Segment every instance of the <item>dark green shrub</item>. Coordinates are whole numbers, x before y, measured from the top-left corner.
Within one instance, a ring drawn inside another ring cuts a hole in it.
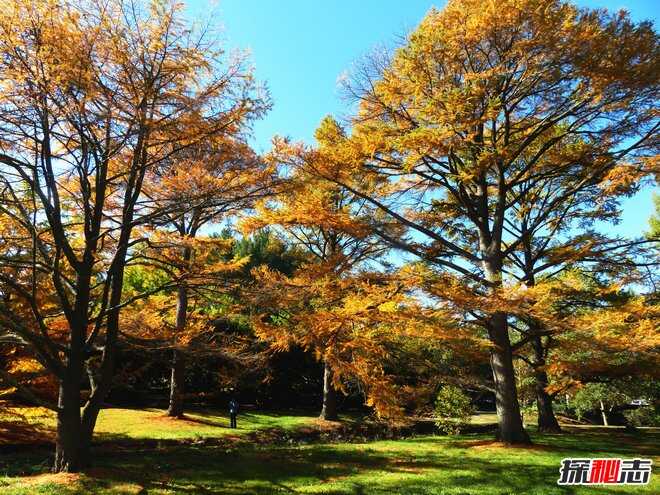
[[[641,426],[656,427],[660,426],[660,412],[657,407],[649,406],[645,406],[632,410],[628,410],[623,413],[628,423],[632,426],[638,427]]]
[[[446,385],[441,388],[437,396],[435,406],[436,420],[436,424],[441,431],[448,434],[457,434],[470,422],[470,418],[474,411],[470,398],[461,388],[451,385]]]

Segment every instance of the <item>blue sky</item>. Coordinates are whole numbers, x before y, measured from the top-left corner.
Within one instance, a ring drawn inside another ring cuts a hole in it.
[[[214,24],[221,26],[228,48],[250,49],[258,80],[266,82],[275,105],[268,116],[254,126],[254,146],[259,151],[268,150],[272,135],[278,134],[311,142],[314,130],[326,114],[343,115],[347,107],[338,90],[337,79],[358,59],[379,45],[391,45],[397,37],[412,30],[432,6],[442,7],[445,1],[414,0],[228,0],[186,0],[191,17],[207,19],[212,15]],[[618,233],[634,236],[647,229],[649,217],[653,209],[650,189],[625,202],[623,223],[616,229]],[[618,10],[625,7],[635,20],[653,19],[657,26],[660,13],[659,0],[580,0],[580,5]]]

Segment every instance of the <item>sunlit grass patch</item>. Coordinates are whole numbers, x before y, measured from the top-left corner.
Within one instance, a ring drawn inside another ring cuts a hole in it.
[[[197,411],[180,421],[165,418],[163,409],[107,409],[101,415],[93,468],[67,479],[46,474],[52,453],[50,448],[29,448],[0,454],[0,493],[9,495],[148,494],[266,494],[291,493],[348,495],[359,494],[508,495],[529,494],[536,495],[651,494],[660,492],[660,474],[656,468],[650,484],[645,486],[561,488],[556,485],[560,462],[565,457],[653,457],[656,467],[660,461],[660,432],[651,430],[629,435],[621,430],[591,430],[567,428],[563,435],[533,435],[534,446],[510,448],[495,442],[491,434],[468,434],[453,436],[424,436],[395,440],[347,443],[304,441],[292,434],[284,443],[279,436],[272,439],[264,432],[274,428],[290,432],[323,427],[312,415],[303,415],[248,412],[239,417],[239,430],[230,430],[225,414],[212,411]],[[214,436],[219,440],[211,442],[195,441]],[[162,439],[156,443],[147,439]]]
[[[273,428],[290,429],[314,424],[316,420],[314,416],[287,414],[245,412],[239,416],[237,429],[229,429],[229,415],[215,410],[192,411],[185,414],[184,418],[179,419],[167,417],[165,410],[155,408],[141,409],[108,408],[101,410],[95,431],[95,438],[99,440],[116,438],[174,440],[182,439],[213,438],[228,435],[239,435],[263,429]],[[7,430],[21,428],[39,428],[53,439],[56,425],[55,413],[47,409],[38,407],[14,407],[4,407],[0,415],[0,420],[5,422]],[[23,438],[20,443],[30,443],[28,438]],[[1,429],[0,431],[0,443],[3,443]]]

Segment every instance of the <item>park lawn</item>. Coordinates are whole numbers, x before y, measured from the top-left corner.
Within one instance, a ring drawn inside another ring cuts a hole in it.
[[[613,429],[572,429],[561,435],[533,435],[534,446],[527,448],[505,448],[492,440],[491,435],[427,436],[396,440],[353,443],[317,443],[291,440],[274,443],[250,435],[273,428],[294,429],[315,424],[314,417],[255,413],[243,417],[244,437],[226,436],[227,427],[211,426],[216,422],[227,424],[222,415],[199,413],[204,423],[179,424],[170,420],[156,421],[163,412],[158,410],[141,411],[112,409],[105,412],[104,428],[95,447],[95,466],[81,475],[45,474],[50,462],[51,451],[43,447],[22,447],[12,452],[0,453],[0,493],[9,495],[46,494],[269,494],[273,493],[348,494],[510,494],[617,494],[660,493],[660,473],[656,470],[648,486],[562,488],[556,485],[560,461],[565,457],[652,457],[656,466],[660,460],[660,433],[656,430],[633,434]],[[145,442],[145,438],[163,438],[171,441]],[[209,434],[209,427],[224,431]],[[214,442],[205,442],[202,438],[216,438]]]
[[[163,440],[213,438],[228,435],[241,435],[251,432],[272,428],[279,428],[287,430],[302,427],[314,422],[316,418],[304,415],[298,415],[270,413],[257,413],[245,412],[239,415],[238,429],[229,429],[229,414],[212,411],[198,411],[186,413],[183,420],[167,418],[164,410],[156,409],[137,410],[117,409],[112,408],[101,411],[96,432],[102,437],[106,436],[110,437],[121,436],[137,439],[159,439]]]
[[[108,408],[100,411],[95,431],[95,438],[100,440],[121,438],[132,439],[176,440],[220,437],[226,435],[243,435],[250,432],[272,428],[293,429],[314,423],[316,418],[301,414],[283,413],[260,413],[242,412],[237,429],[229,429],[229,415],[215,410],[198,410],[187,412],[182,420],[166,417],[165,410],[156,408],[138,409]],[[0,421],[15,420],[42,430],[49,436],[54,435],[56,420],[54,412],[40,407],[5,407],[0,414]],[[0,446],[4,443],[0,433]]]

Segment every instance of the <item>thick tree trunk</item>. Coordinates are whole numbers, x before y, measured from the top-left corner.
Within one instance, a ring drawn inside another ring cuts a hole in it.
[[[184,398],[185,388],[184,384],[185,370],[185,355],[180,351],[174,349],[171,372],[170,394],[169,407],[167,413],[169,417],[182,417],[184,413]]]
[[[91,441],[91,431],[88,435],[82,428],[80,409],[80,386],[72,380],[67,380],[60,383],[59,393],[57,423],[56,448],[55,459],[53,467],[53,472],[77,472],[90,464],[89,448]]]
[[[81,425],[80,420],[79,397],[74,392],[73,387],[61,384],[59,394],[57,422],[56,452],[53,470],[56,472],[78,472],[82,466],[80,447],[79,442]]]
[[[335,421],[338,419],[337,406],[337,393],[332,382],[332,371],[330,366],[326,363],[324,363],[323,386],[323,403],[321,412],[319,418],[324,420]]]
[[[124,190],[123,212],[116,253],[108,271],[103,294],[103,308],[110,308],[104,325],[97,321],[98,326],[90,324],[89,316],[92,284],[96,285],[94,267],[98,260],[97,251],[106,199],[107,161],[103,161],[97,169],[98,175],[94,212],[85,214],[85,244],[82,258],[73,263],[76,272],[75,301],[72,308],[64,311],[70,328],[70,340],[62,361],[62,369],[56,373],[60,380],[57,421],[56,449],[53,470],[57,472],[76,472],[91,464],[91,445],[94,428],[100,408],[111,387],[119,326],[120,303],[122,294],[125,261],[132,229],[134,209],[146,171],[146,143],[148,136],[148,127],[142,126]],[[54,216],[48,218],[58,248],[69,247],[59,213],[55,211]],[[99,367],[95,370],[89,368],[90,351],[104,326],[105,336]],[[62,284],[62,275],[56,267],[53,276],[56,294],[62,301],[69,300],[70,293],[69,284]],[[81,389],[84,379],[84,368],[87,368],[90,384],[90,396],[81,412]],[[46,129],[44,141],[44,152],[48,168],[52,168],[48,133]],[[49,199],[58,188],[53,181],[53,173],[46,174]],[[55,199],[55,208],[51,205],[51,210],[59,210],[59,199]],[[65,255],[70,259],[78,256],[74,253],[68,254],[64,248]]]
[[[549,382],[547,373],[544,368],[545,364],[545,356],[540,335],[533,340],[533,344],[535,355],[535,367],[534,371],[535,379],[535,388],[538,418],[537,422],[539,431],[547,433],[557,433],[561,432],[560,426],[555,416],[551,397],[546,391]]]
[[[512,351],[507,328],[506,313],[496,313],[490,318],[488,329],[490,339],[493,344],[490,353],[490,360],[494,381],[496,400],[496,407],[499,429],[498,438],[503,442],[509,444],[527,444],[531,443],[529,436],[525,430],[522,421],[517,394],[512,356]]]
[[[490,361],[493,377],[496,400],[496,409],[498,421],[498,439],[507,444],[530,444],[531,440],[524,428],[518,401],[515,374],[513,363],[513,353],[508,331],[507,314],[500,312],[494,312],[486,323],[489,339],[492,344],[490,351]],[[487,233],[482,232],[479,237],[484,257],[483,266],[485,277],[491,283],[493,288],[501,288],[502,278],[502,262],[499,256],[499,244],[488,238]]]
[[[167,413],[171,417],[182,417],[184,413],[184,401],[185,387],[184,383],[185,373],[185,356],[181,350],[173,349],[173,355],[171,372],[170,395],[169,407]],[[185,329],[187,316],[188,302],[187,287],[182,283],[178,288],[177,303],[176,328],[177,334]],[[188,260],[190,255],[187,251],[183,256]],[[175,346],[177,336],[175,334]]]

